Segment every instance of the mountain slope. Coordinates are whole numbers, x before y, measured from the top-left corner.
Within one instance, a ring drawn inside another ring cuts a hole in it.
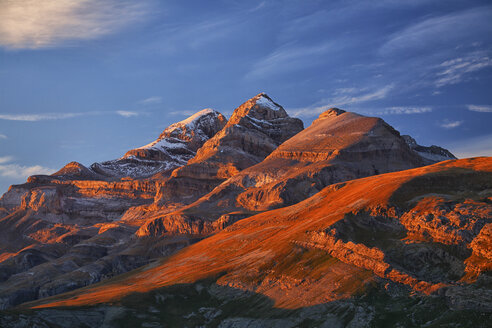
[[[134,178],[148,177],[154,174],[166,172],[170,173],[173,169],[186,164],[188,160],[194,157],[198,149],[209,139],[222,129],[226,123],[226,118],[218,112],[211,109],[204,109],[184,120],[173,124],[166,128],[156,140],[146,145],[129,151],[120,159],[98,163],[94,163],[90,168],[95,172],[105,176],[120,177],[128,176]]]
[[[345,308],[361,307],[358,311],[367,315],[360,325],[372,325],[390,312],[398,313],[395,322],[405,326],[438,326],[441,319],[449,317],[461,320],[452,313],[465,313],[465,323],[477,316],[492,312],[490,277],[492,258],[490,253],[492,216],[492,158],[475,158],[441,163],[420,168],[354,180],[330,186],[308,199],[295,205],[263,213],[238,222],[226,229],[185,249],[166,260],[123,277],[95,286],[26,305],[26,307],[42,308],[63,306],[68,308],[58,310],[58,317],[68,316],[80,306],[93,306],[88,313],[107,310],[93,305],[108,302],[120,304],[121,316],[139,306],[131,300],[143,298],[132,293],[152,293],[145,306],[153,306],[157,314],[162,306],[158,297],[168,297],[167,305],[173,302],[166,285],[187,284],[194,288],[207,288],[202,294],[219,295],[222,302],[211,306],[222,320],[218,311],[226,311],[231,298],[248,296],[219,288],[225,288],[268,297],[274,308],[287,309],[313,308],[326,304],[321,309],[338,320],[347,320]],[[426,314],[421,318],[409,315],[419,312]],[[290,313],[297,321],[301,312]],[[372,292],[379,295],[376,299],[369,297]],[[206,279],[215,283],[204,286]],[[261,302],[259,310],[268,303]]]
[[[136,232],[140,236],[152,236],[172,232],[173,228],[169,221],[175,222],[179,219],[182,224],[203,222],[204,233],[209,233],[216,227],[220,228],[252,213],[293,204],[303,200],[331,184],[377,174],[413,168],[425,165],[429,162],[410,148],[404,138],[395,130],[380,118],[368,117],[334,108],[324,112],[308,127],[283,143],[261,162],[238,173],[218,186],[213,191],[186,207],[166,215],[156,213]],[[211,224],[206,223],[216,220]]]

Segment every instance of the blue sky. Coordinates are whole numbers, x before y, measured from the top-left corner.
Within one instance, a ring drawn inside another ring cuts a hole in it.
[[[0,0],[0,193],[11,184],[22,183],[28,175],[52,172],[73,159],[89,166],[92,162],[118,158],[126,151],[153,141],[166,126],[206,107],[211,107],[227,115],[244,101],[260,92],[266,92],[292,115],[301,118],[307,127],[323,110],[334,106],[368,115],[380,116],[402,133],[414,136],[423,145],[437,144],[446,147],[460,157],[492,155],[492,8],[490,1],[396,0],[370,1],[116,1]]]

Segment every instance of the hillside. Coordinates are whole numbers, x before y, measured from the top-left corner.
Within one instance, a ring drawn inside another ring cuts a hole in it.
[[[182,322],[193,317],[193,322],[223,327],[247,327],[246,323],[273,327],[284,325],[296,326],[302,323],[331,324],[335,326],[380,326],[385,323],[394,326],[417,327],[425,324],[429,327],[447,326],[451,322],[483,327],[492,312],[492,292],[490,288],[492,207],[492,158],[475,158],[445,162],[420,168],[379,175],[332,185],[300,203],[287,207],[262,213],[240,221],[220,232],[184,249],[167,259],[118,278],[78,291],[23,305],[24,308],[36,308],[32,318],[51,315],[46,308],[61,307],[56,313],[60,319],[77,313],[102,318],[110,311],[104,304],[112,304],[119,309],[112,319],[118,322],[138,311],[139,323],[170,319],[177,320],[177,309],[184,296],[197,297],[194,302],[186,301],[180,312]],[[252,308],[231,310],[232,305],[244,304]]]

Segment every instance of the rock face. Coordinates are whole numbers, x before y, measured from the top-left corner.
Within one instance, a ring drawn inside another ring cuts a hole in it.
[[[227,123],[222,115],[212,110],[204,110],[166,129],[156,141],[146,146],[130,151],[118,160],[94,164],[89,168],[73,161],[51,176],[32,176],[25,184],[12,186],[0,199],[0,308],[11,307],[24,302],[69,291],[104,280],[175,252],[241,221],[260,212],[297,203],[317,193],[330,184],[334,191],[344,186],[335,183],[378,174],[417,167],[428,163],[401,138],[397,131],[378,118],[369,118],[335,108],[325,112],[305,131],[300,120],[289,117],[283,108],[265,94],[259,94],[237,108]],[[467,271],[467,280],[473,280],[487,268],[488,230],[478,231],[487,212],[483,210],[482,217],[464,216],[453,224],[432,229],[441,219],[427,220],[427,214],[413,214],[398,218],[405,229],[413,233],[432,236],[439,243],[448,238],[473,248],[473,256],[452,273]],[[336,270],[349,270],[363,274],[368,268],[349,266],[340,255],[337,266],[320,284],[329,283],[328,277],[337,278]],[[431,212],[436,217],[457,215],[467,207],[459,203],[451,211]],[[292,243],[309,243],[313,235],[330,232],[320,229]],[[395,268],[399,265],[379,256],[381,266],[389,265]],[[265,280],[263,288],[270,286],[280,294],[273,280]],[[323,255],[325,251],[313,246],[310,251]],[[470,212],[486,206],[471,204]],[[335,243],[347,241],[335,233]],[[287,283],[292,286],[301,283],[294,279]],[[343,227],[337,230],[339,234],[348,229]],[[454,296],[462,292],[449,290]]]
[[[420,168],[379,175],[328,186],[320,192],[298,204],[262,213],[240,221],[222,231],[191,246],[160,263],[118,279],[53,298],[24,305],[35,310],[33,317],[40,317],[53,307],[65,307],[56,309],[60,317],[69,317],[83,309],[89,315],[95,315],[107,302],[118,303],[129,319],[132,313],[147,313],[139,320],[162,322],[170,319],[175,310],[169,307],[174,303],[183,309],[188,299],[207,304],[195,309],[195,315],[179,312],[184,324],[206,319],[197,313],[209,313],[208,318],[218,318],[214,325],[235,326],[242,322],[267,326],[283,325],[292,322],[315,325],[326,322],[326,326],[385,326],[389,320],[397,326],[439,326],[445,321],[457,326],[487,327],[492,311],[492,292],[490,288],[490,226],[492,222],[492,157],[450,161]],[[233,300],[255,306],[254,311],[248,314],[241,312],[243,307],[236,302],[235,319],[227,312]],[[267,313],[277,318],[283,318],[291,311],[291,320],[273,323],[261,314]],[[153,318],[148,308],[156,309]],[[239,321],[238,310],[244,318]],[[277,315],[273,308],[281,310]],[[128,296],[137,292],[139,296]]]
[[[446,160],[457,159],[452,153],[445,149],[441,147],[434,145],[427,147],[418,145],[414,138],[408,135],[404,135],[402,136],[412,150],[413,150],[418,154],[425,160],[430,164]]]
[[[210,191],[216,186],[225,180],[235,175],[242,170],[260,162],[282,143],[302,130],[304,125],[301,120],[289,117],[283,108],[274,102],[265,93],[260,93],[235,109],[225,127],[203,145],[197,152],[196,156],[185,165],[173,171],[170,179],[164,183],[155,201],[160,205],[179,202],[189,203]]]
[[[149,144],[129,151],[120,159],[98,163],[94,163],[90,168],[95,172],[105,176],[118,177],[123,177],[128,176],[134,178],[148,177],[159,172],[166,172],[170,173],[173,169],[186,164],[189,160],[195,156],[197,150],[209,139],[222,129],[226,123],[226,118],[218,112],[211,109],[205,109],[184,120],[173,124],[164,130],[156,140]]]

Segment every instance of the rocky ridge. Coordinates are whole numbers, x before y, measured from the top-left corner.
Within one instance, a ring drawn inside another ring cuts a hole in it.
[[[211,110],[205,110],[167,128],[155,142],[127,153],[121,160],[135,161],[136,166],[144,165],[133,177],[119,169],[104,171],[85,167],[79,163],[71,162],[52,176],[33,176],[25,184],[11,187],[1,199],[0,237],[0,307],[7,308],[28,300],[59,294],[103,280],[143,265],[157,258],[169,255],[256,213],[296,203],[313,195],[332,183],[397,170],[425,165],[423,159],[408,147],[395,130],[381,120],[333,109],[322,114],[309,128],[302,132],[302,122],[288,116],[284,109],[265,94],[259,94],[237,108],[226,124],[220,114]],[[173,164],[182,166],[147,177],[147,161],[165,163],[169,154],[181,159]],[[481,261],[469,266],[472,271],[481,270]]]
[[[202,147],[204,143],[222,129],[226,123],[226,118],[218,112],[211,109],[205,109],[198,112],[186,119],[177,123],[172,124],[163,131],[156,140],[144,146],[128,151],[124,156],[119,159],[100,163],[95,163],[91,165],[91,170],[104,176],[141,178],[151,176],[157,173],[169,173],[174,169],[184,165],[195,156],[197,150]]]

